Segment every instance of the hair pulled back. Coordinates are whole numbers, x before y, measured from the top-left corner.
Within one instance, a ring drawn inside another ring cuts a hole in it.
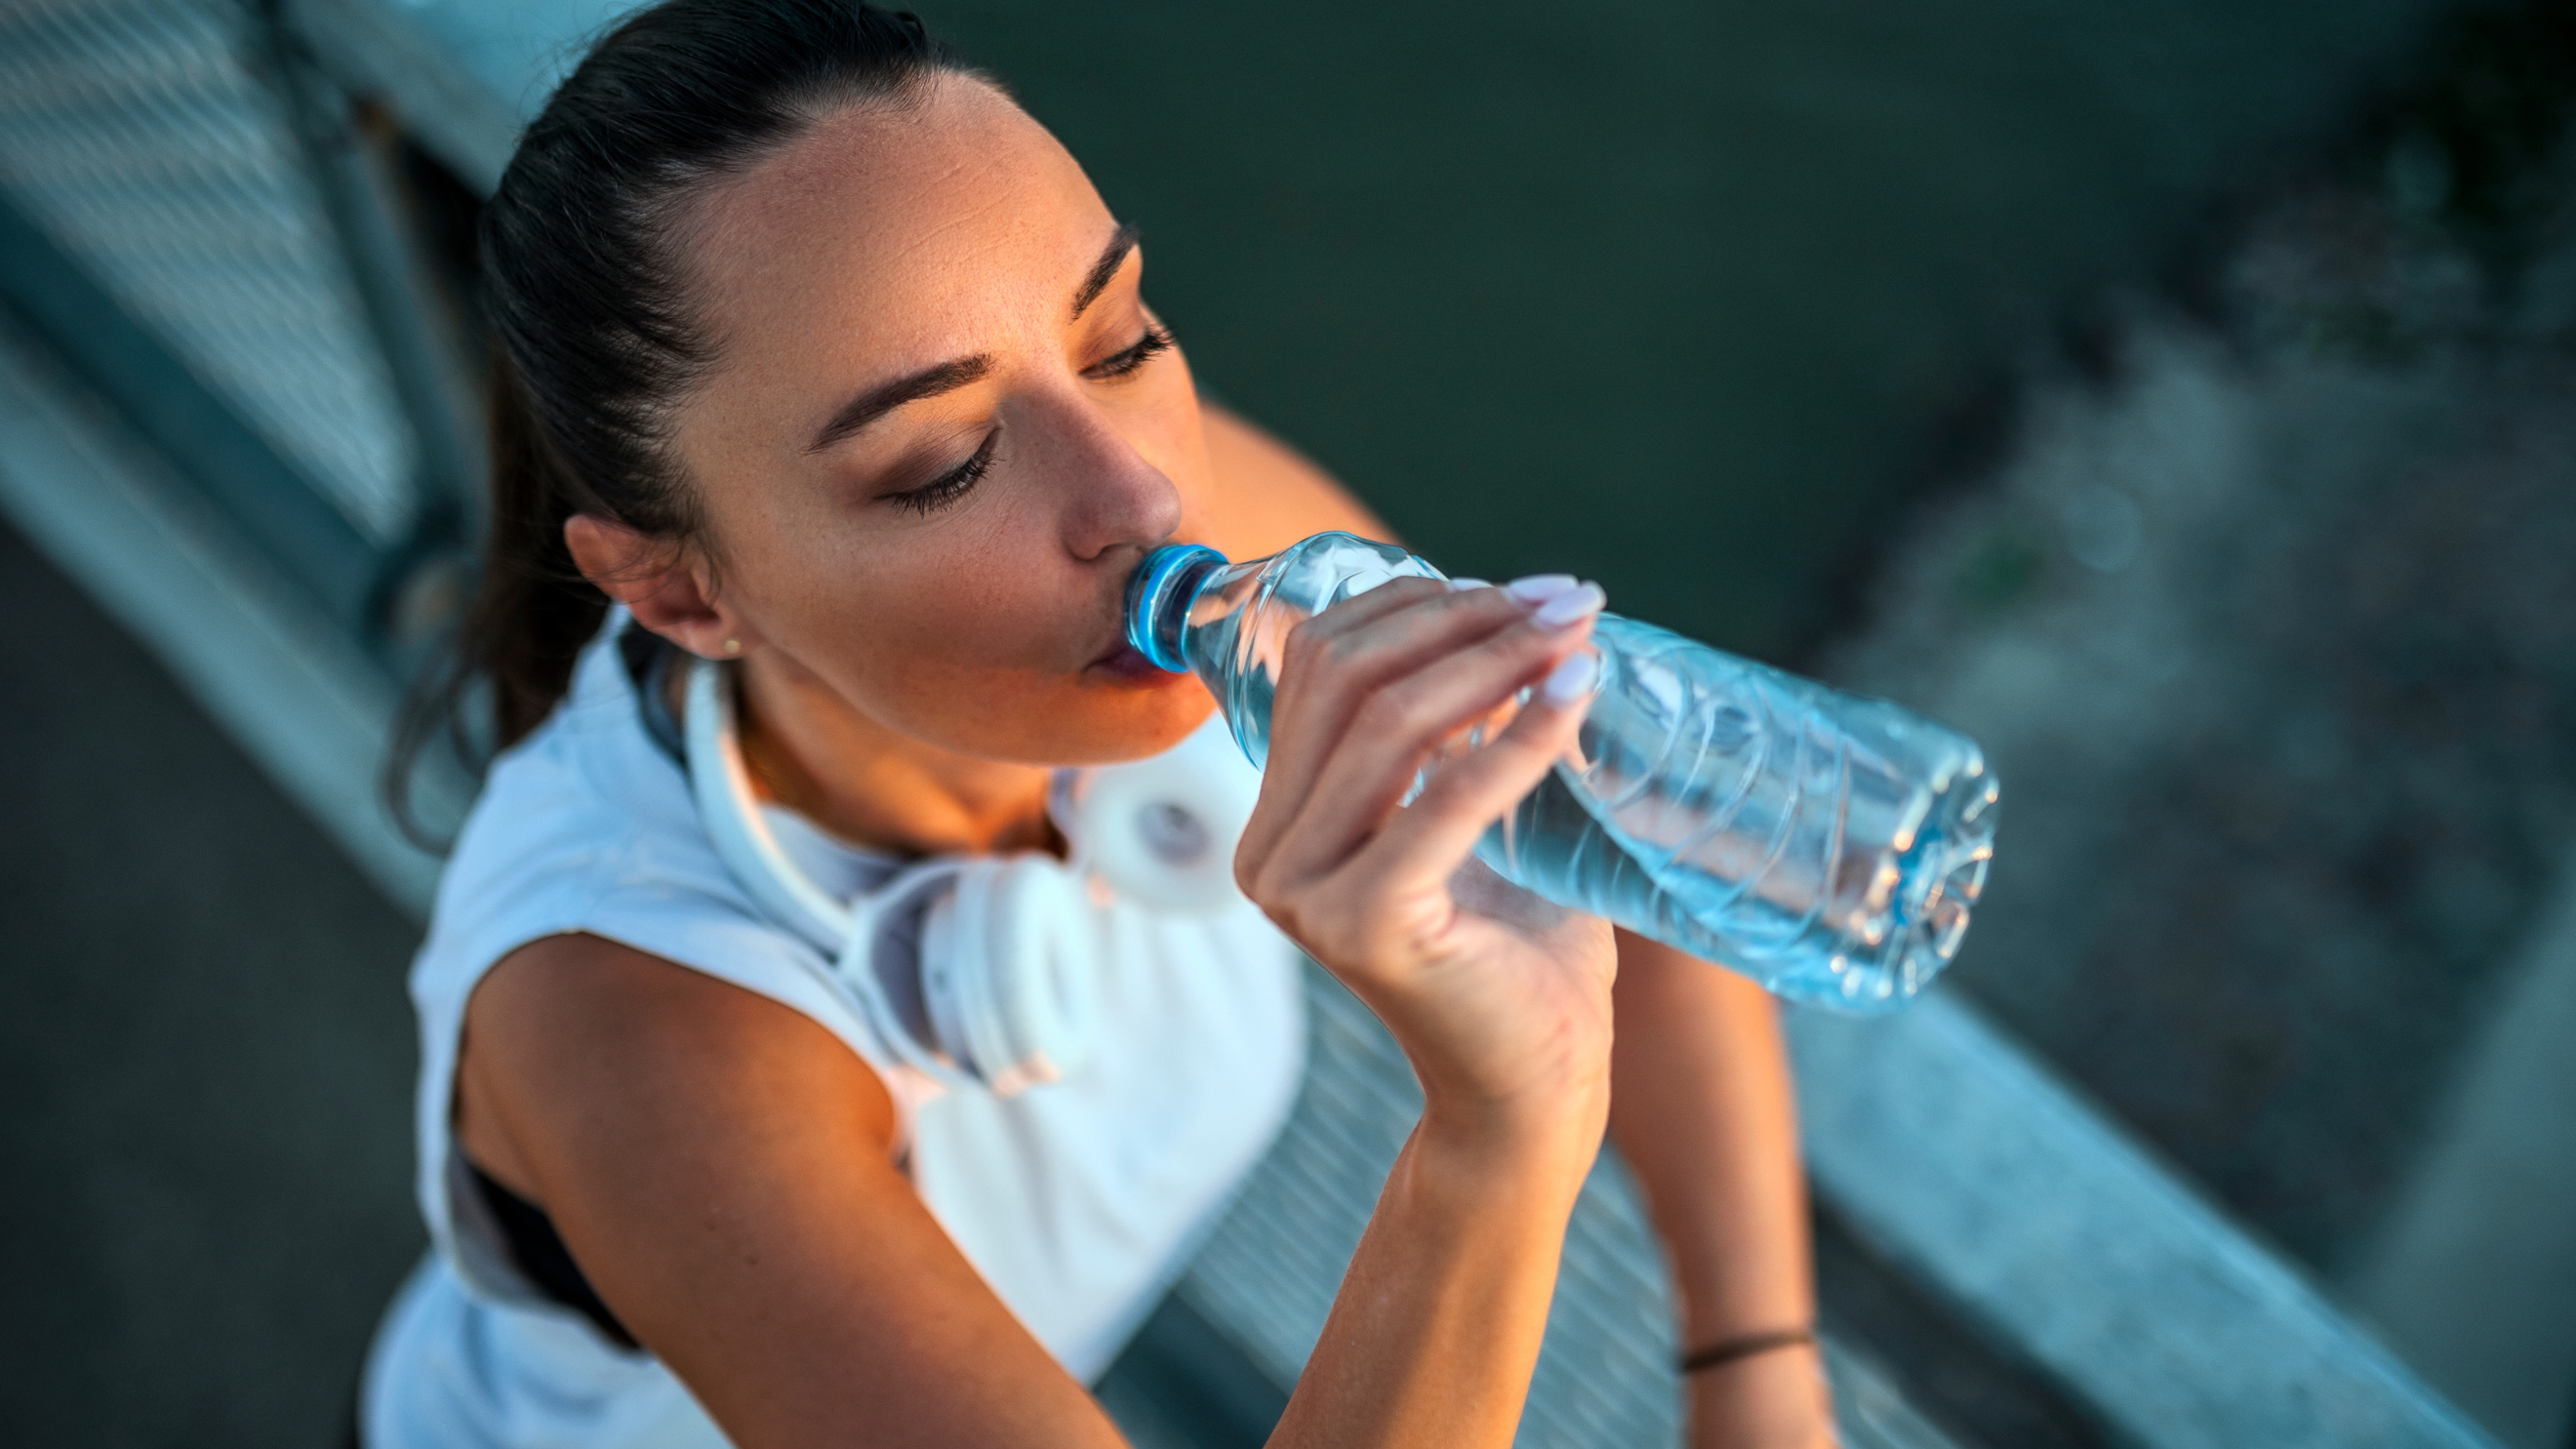
[[[913,16],[847,0],[670,0],[633,16],[597,42],[528,128],[479,222],[485,307],[495,333],[490,527],[477,594],[462,624],[452,664],[406,725],[392,761],[397,800],[419,745],[442,727],[507,747],[535,729],[566,693],[576,655],[603,622],[608,600],[576,570],[562,535],[567,518],[586,511],[652,536],[686,540],[696,524],[693,502],[668,449],[672,407],[714,363],[706,330],[691,312],[686,263],[677,246],[690,202],[711,183],[765,159],[841,105],[894,98],[935,73],[972,73]],[[490,691],[490,736],[458,717],[479,684]]]

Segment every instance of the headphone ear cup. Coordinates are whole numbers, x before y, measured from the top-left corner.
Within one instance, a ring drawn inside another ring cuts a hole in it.
[[[940,919],[924,936],[943,939],[940,968],[925,976],[943,1036],[955,1033],[951,1051],[996,1097],[1007,1097],[1073,1072],[1087,1058],[1095,1031],[1099,953],[1096,918],[1076,877],[1050,857],[1028,854],[1003,861],[977,861],[960,872],[954,894],[931,908]]]
[[[949,1012],[953,995],[940,979],[944,963],[956,957],[951,940],[953,916],[942,909],[952,893],[961,864],[953,861],[929,861],[912,866],[878,889],[851,902],[851,932],[833,962],[834,973],[849,990],[860,1013],[895,1058],[947,1088],[965,1088],[974,1084]],[[917,942],[908,949],[902,941],[905,923],[917,920]]]
[[[1258,797],[1261,778],[1219,721],[1212,721],[1173,749],[1150,759],[1092,769],[1073,803],[1079,827],[1067,831],[1081,842],[1084,859],[1117,896],[1158,912],[1202,915],[1242,903],[1232,870],[1236,847]]]

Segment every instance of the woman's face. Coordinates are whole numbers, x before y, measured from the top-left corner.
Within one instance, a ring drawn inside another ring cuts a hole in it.
[[[703,518],[717,586],[747,648],[770,651],[882,725],[934,747],[988,759],[1067,765],[1136,757],[1169,746],[1205,717],[1211,701],[1192,678],[1156,672],[1123,646],[1121,606],[1126,579],[1154,545],[1193,534],[1209,478],[1193,381],[1140,295],[1142,257],[1066,150],[1007,98],[969,78],[940,77],[905,100],[838,111],[785,150],[704,195],[681,235],[700,319],[717,346],[717,366],[676,413],[672,438]]]

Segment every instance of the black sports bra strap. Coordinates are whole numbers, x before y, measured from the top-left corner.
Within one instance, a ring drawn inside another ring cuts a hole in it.
[[[461,1160],[501,1230],[512,1263],[548,1300],[582,1315],[605,1337],[625,1349],[641,1352],[641,1345],[604,1304],[571,1254],[544,1210],[494,1180],[468,1157]]]

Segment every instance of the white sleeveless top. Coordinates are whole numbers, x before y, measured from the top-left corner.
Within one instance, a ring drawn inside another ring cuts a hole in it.
[[[391,1308],[369,1357],[361,1419],[368,1449],[721,1447],[726,1440],[673,1375],[649,1355],[621,1349],[519,1275],[450,1137],[454,1072],[467,999],[485,971],[521,944],[578,931],[617,941],[772,998],[820,1023],[880,1073],[905,1117],[911,1176],[925,1204],[1006,1305],[1068,1371],[1087,1382],[1104,1370],[1171,1283],[1285,1119],[1303,1068],[1304,1029],[1294,947],[1246,901],[1205,916],[1166,916],[1129,904],[1091,905],[1065,928],[1099,931],[1098,1031],[1088,1060],[1064,1078],[1009,1099],[940,1090],[885,1049],[814,946],[763,919],[714,852],[694,808],[684,764],[650,726],[616,638],[627,620],[620,609],[579,660],[569,698],[535,734],[497,760],[450,860],[410,983],[422,1030],[417,1188],[434,1249]],[[767,810],[782,847],[828,892],[857,893],[904,863],[837,842],[792,813]]]

